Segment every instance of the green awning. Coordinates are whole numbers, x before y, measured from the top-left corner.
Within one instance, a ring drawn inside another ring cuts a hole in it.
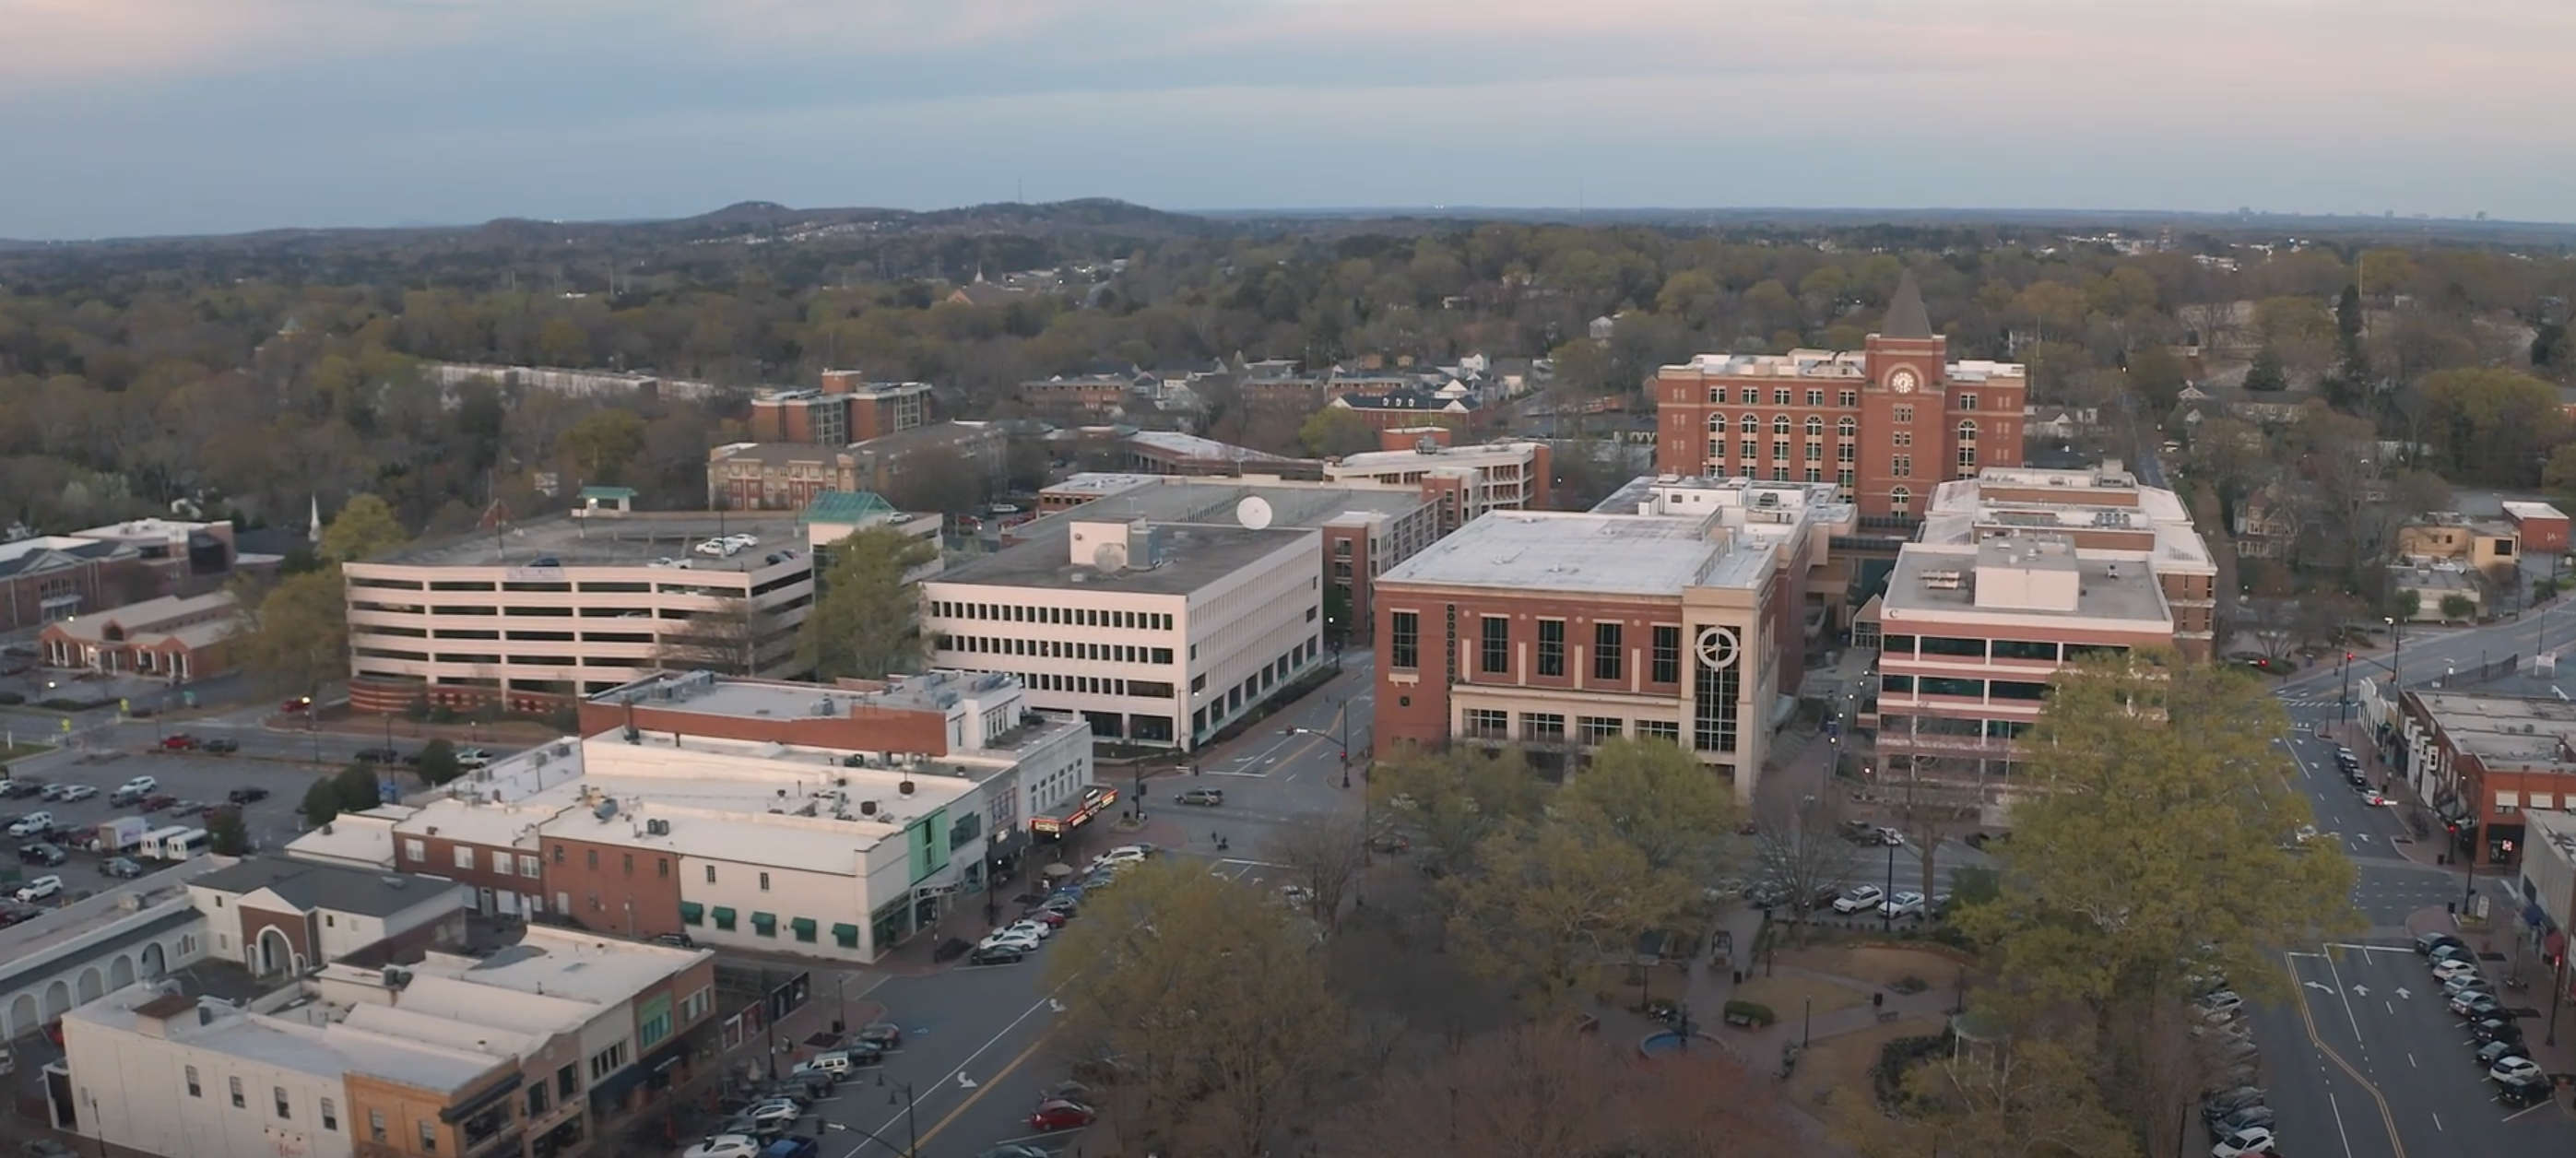
[[[694,925],[701,924],[705,915],[704,906],[697,902],[682,901],[679,905],[679,911],[682,921],[687,924]]]
[[[853,949],[857,948],[860,930],[856,924],[840,923],[833,926],[832,933],[840,947]]]
[[[774,929],[777,923],[777,917],[773,914],[765,912],[756,912],[751,915],[752,923],[757,929],[768,930]]]
[[[730,907],[718,906],[712,909],[711,914],[717,928],[721,930],[730,930],[735,927],[736,917],[736,910]]]
[[[790,925],[797,940],[808,943],[815,941],[818,929],[818,922],[810,918],[797,917],[791,919]]]

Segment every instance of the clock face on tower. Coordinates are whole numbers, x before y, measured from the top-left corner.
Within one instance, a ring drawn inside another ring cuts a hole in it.
[[[1888,385],[1893,391],[1900,394],[1910,394],[1915,390],[1918,384],[1917,376],[1912,370],[1901,368],[1889,374]]]

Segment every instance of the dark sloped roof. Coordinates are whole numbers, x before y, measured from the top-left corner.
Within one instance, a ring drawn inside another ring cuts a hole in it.
[[[449,886],[437,878],[384,874],[261,856],[199,877],[192,884],[237,896],[267,888],[301,912],[324,910],[382,917],[409,909]]]
[[[1928,339],[1934,336],[1915,276],[1910,269],[1903,273],[1879,332],[1881,337],[1900,339]]]
[[[0,559],[0,576],[55,570],[89,560],[107,560],[121,553],[134,553],[127,544],[110,540],[82,540],[77,545],[50,547],[26,551],[6,559]]]

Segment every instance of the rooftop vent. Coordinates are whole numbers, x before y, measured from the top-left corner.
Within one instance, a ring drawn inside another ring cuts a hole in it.
[[[1962,571],[1944,568],[1925,571],[1922,576],[1923,584],[1927,589],[1944,590],[1956,590],[1964,587],[1965,577]]]

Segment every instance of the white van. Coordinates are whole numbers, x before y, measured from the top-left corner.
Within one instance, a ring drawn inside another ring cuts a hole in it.
[[[187,860],[208,850],[207,830],[182,826],[173,826],[155,830],[144,835],[134,850],[135,855],[173,862]]]

